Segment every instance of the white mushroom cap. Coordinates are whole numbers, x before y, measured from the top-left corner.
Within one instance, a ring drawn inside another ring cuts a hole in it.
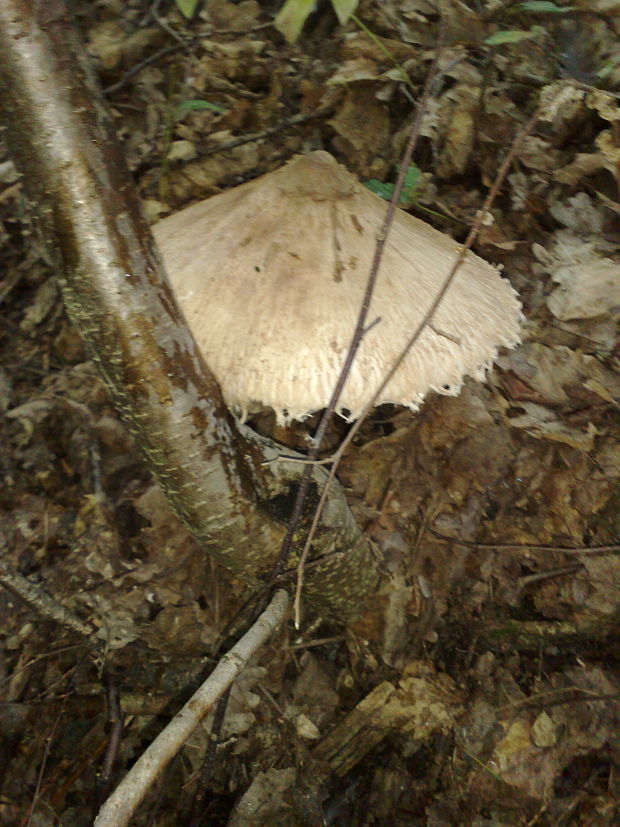
[[[254,404],[273,407],[280,423],[302,418],[326,406],[342,366],[356,323],[386,205],[325,151],[295,157],[280,169],[180,211],[158,223],[153,229],[179,302],[199,347],[222,389],[227,404],[243,414]],[[514,347],[520,340],[521,307],[516,292],[493,266],[469,252],[433,317],[376,404],[389,402],[417,408],[429,390],[456,396],[466,374],[482,380],[501,346]],[[378,386],[435,299],[460,249],[454,240],[407,213],[397,209],[385,249],[367,322],[381,318],[365,335],[340,399],[340,414],[354,420]]]

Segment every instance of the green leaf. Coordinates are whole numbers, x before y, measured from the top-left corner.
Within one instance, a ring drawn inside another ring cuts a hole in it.
[[[225,111],[223,107],[205,100],[197,99],[188,99],[190,100],[185,100],[179,103],[177,110],[179,113],[190,110],[193,111],[197,111],[208,110],[216,112],[220,112]]]
[[[411,164],[409,167],[405,176],[403,187],[399,201],[402,203],[410,202],[421,178],[421,171],[415,164]]]
[[[351,16],[356,10],[360,0],[332,0],[332,5],[341,25],[344,25],[349,20]]]
[[[573,10],[576,7],[570,6],[559,6],[555,3],[548,0],[525,0],[515,7],[515,10],[520,11],[541,12],[563,14]]]
[[[297,40],[308,17],[313,10],[315,5],[315,0],[286,0],[274,20],[274,27],[286,38],[288,42],[293,43]]]
[[[369,189],[369,190],[385,200],[390,200],[394,189],[394,184],[382,182],[378,179],[370,179],[363,184]]]
[[[182,15],[188,19],[192,17],[195,11],[198,4],[198,0],[175,0],[175,4]]]
[[[540,32],[533,30],[524,31],[520,30],[501,30],[485,38],[484,43],[490,46],[500,45],[509,43],[513,43],[537,37]]]
[[[413,193],[418,184],[422,174],[416,164],[411,164],[408,168],[404,181],[403,187],[399,199],[399,204],[403,205],[410,204],[413,199]],[[378,195],[385,200],[389,201],[394,191],[395,184],[383,182],[377,179],[371,179],[364,183],[368,189]]]

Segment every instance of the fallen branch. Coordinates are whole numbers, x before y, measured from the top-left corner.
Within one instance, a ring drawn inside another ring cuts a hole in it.
[[[213,706],[238,676],[251,656],[255,654],[284,619],[289,600],[288,593],[278,589],[267,608],[250,629],[220,661],[209,677],[141,756],[102,807],[94,823],[94,827],[123,827],[128,824],[131,817],[153,783]]]
[[[83,621],[76,615],[56,600],[38,584],[32,582],[13,570],[0,558],[0,584],[10,591],[22,600],[39,615],[47,620],[53,621],[79,635],[89,647],[96,646],[93,642],[94,629]]]
[[[538,552],[561,553],[567,555],[599,555],[618,554],[620,550],[620,545],[616,544],[597,546],[576,546],[572,547],[521,543],[479,543],[443,534],[425,525],[425,530],[435,538],[443,542],[471,548],[478,550],[509,551]]]

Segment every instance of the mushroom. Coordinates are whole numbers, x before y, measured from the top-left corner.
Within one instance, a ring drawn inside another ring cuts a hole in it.
[[[160,221],[153,230],[179,302],[199,347],[222,389],[226,403],[244,417],[257,404],[275,409],[279,425],[302,419],[327,405],[346,353],[356,323],[386,205],[325,151],[295,157],[282,168],[187,208]],[[521,307],[516,293],[495,267],[469,252],[435,313],[376,404],[391,402],[417,409],[429,390],[457,395],[466,374],[482,380],[501,346],[514,347],[520,340]],[[357,418],[435,299],[460,249],[456,241],[402,210],[397,210],[389,233],[368,318],[380,320],[366,332],[339,401],[339,413],[348,420]]]

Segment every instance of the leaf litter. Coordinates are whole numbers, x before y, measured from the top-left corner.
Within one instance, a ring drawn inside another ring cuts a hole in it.
[[[555,102],[522,149],[480,235],[476,252],[500,265],[522,296],[527,321],[523,347],[501,356],[486,385],[467,382],[459,398],[431,397],[417,414],[385,406],[363,427],[340,470],[356,515],[374,543],[388,583],[346,629],[326,624],[297,633],[285,630],[262,651],[235,692],[211,789],[212,824],[617,824],[618,756],[620,461],[618,434],[619,185],[620,53],[612,0],[579,1],[549,9],[451,2],[446,43],[414,160],[421,173],[410,210],[462,241],[511,139],[542,93]],[[148,474],[63,312],[56,280],[33,241],[13,178],[7,177],[0,207],[3,270],[11,275],[2,294],[1,430],[3,559],[95,625],[106,643],[129,718],[117,765],[123,771],[206,667],[210,650],[244,598],[244,587],[211,563],[181,527]],[[155,218],[275,168],[296,153],[319,148],[332,152],[363,180],[392,181],[416,97],[428,69],[437,35],[437,5],[428,0],[360,4],[357,12],[373,39],[351,22],[342,29],[328,7],[312,12],[296,45],[285,44],[258,3],[212,0],[188,23],[173,5],[150,12],[137,3],[79,4],[83,30],[108,95],[148,212]],[[19,824],[32,801],[46,736],[61,708],[62,723],[38,794],[37,824],[88,824],[96,790],[93,759],[107,744],[99,674],[65,631],[38,619],[11,594],[1,592],[4,774],[0,824]],[[163,805],[150,824],[175,824],[187,809],[207,730],[197,733],[160,787]],[[501,34],[511,30],[528,36],[520,44]]]

